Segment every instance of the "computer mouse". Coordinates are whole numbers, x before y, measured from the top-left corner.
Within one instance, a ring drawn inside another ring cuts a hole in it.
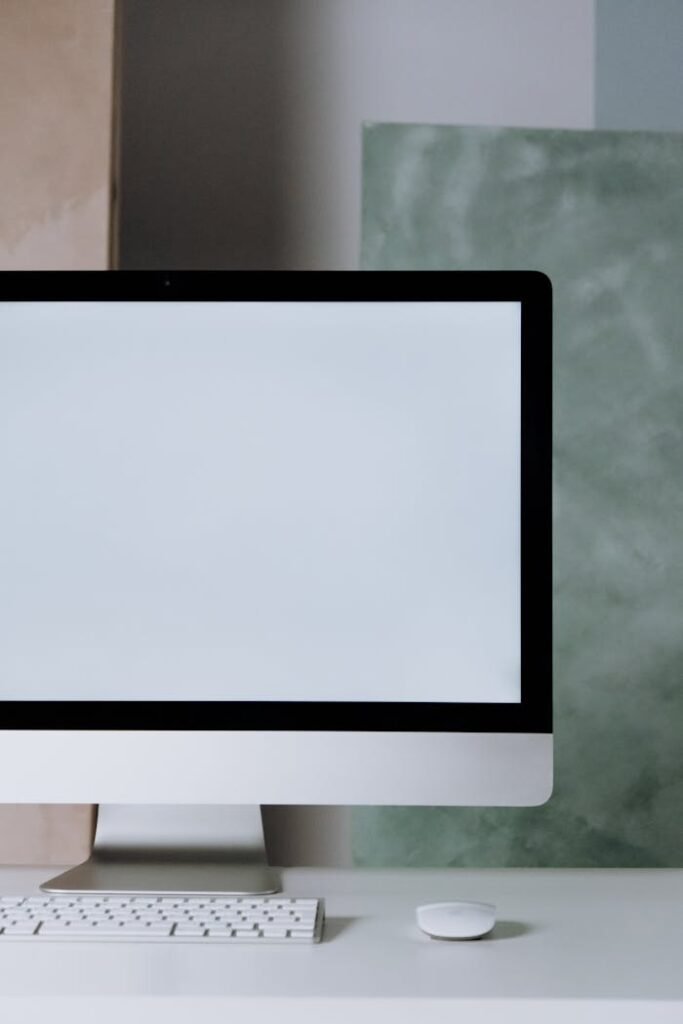
[[[454,901],[423,905],[417,908],[417,922],[420,929],[431,937],[438,939],[477,939],[491,931],[495,923],[495,906],[490,903],[462,901]]]

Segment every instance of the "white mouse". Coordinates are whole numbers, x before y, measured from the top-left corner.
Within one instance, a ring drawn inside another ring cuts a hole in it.
[[[420,929],[431,937],[439,939],[476,939],[491,931],[495,923],[495,906],[489,903],[460,901],[454,901],[424,905],[417,908],[417,922]]]

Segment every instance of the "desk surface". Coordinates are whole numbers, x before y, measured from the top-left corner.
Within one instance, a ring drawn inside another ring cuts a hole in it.
[[[288,869],[283,872],[283,889],[290,895],[324,896],[327,910],[326,940],[321,945],[292,948],[150,944],[10,943],[0,946],[0,996],[172,996],[176,997],[329,999],[534,1000],[630,1000],[677,1004],[683,1021],[683,870],[340,870]],[[498,922],[491,936],[476,942],[444,943],[427,938],[415,928],[414,913],[417,903],[455,898],[492,901],[498,906]],[[0,869],[0,894],[31,893],[54,869]]]

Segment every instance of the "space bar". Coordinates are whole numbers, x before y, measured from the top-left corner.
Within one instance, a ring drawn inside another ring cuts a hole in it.
[[[77,925],[64,926],[59,924],[46,923],[40,926],[37,935],[48,935],[68,937],[72,935],[81,937],[86,936],[94,938],[101,937],[124,936],[170,936],[170,929],[168,925],[158,925],[139,927],[128,924],[124,926],[92,925],[81,926]]]

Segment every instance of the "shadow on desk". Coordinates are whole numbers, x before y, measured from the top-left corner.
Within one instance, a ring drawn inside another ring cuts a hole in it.
[[[517,938],[529,934],[536,929],[527,924],[521,922],[505,920],[501,920],[496,922],[492,932],[482,938],[487,941],[494,941],[502,939],[506,939]]]
[[[470,938],[444,938],[432,937],[415,929],[416,937],[419,937],[420,941],[440,945],[466,946],[475,943],[485,943],[517,938],[530,934],[537,929],[521,922],[506,920],[499,920],[495,925],[492,931],[482,936]]]
[[[355,918],[351,917],[336,917],[326,917],[323,934],[323,941],[332,941],[340,935],[354,923]]]
[[[529,925],[518,921],[506,920],[500,920],[495,925],[492,932],[475,941],[488,942],[518,938],[532,933],[536,929]],[[332,941],[350,928],[359,918],[334,916],[326,918],[323,935],[323,941]],[[410,929],[411,937],[418,940],[430,942],[440,945],[455,944],[453,945],[468,944],[471,940],[456,939],[446,940],[431,938],[418,930],[416,926]]]

